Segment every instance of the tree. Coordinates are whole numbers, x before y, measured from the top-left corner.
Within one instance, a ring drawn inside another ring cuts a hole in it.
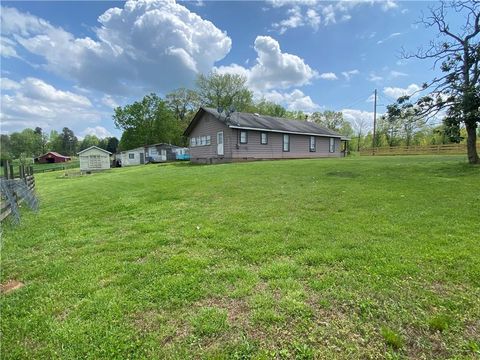
[[[212,107],[216,109],[224,109],[226,110],[232,107],[237,111],[247,111],[252,105],[253,94],[246,85],[246,77],[236,74],[220,74],[216,72],[213,72],[206,76],[202,74],[197,77],[197,92],[200,104],[203,106]]]
[[[19,158],[22,153],[24,157],[32,157],[37,155],[38,149],[38,137],[34,130],[28,128],[19,132],[15,132],[10,135],[10,147],[11,153],[14,158]]]
[[[254,104],[253,107],[252,112],[255,112],[262,115],[267,115],[277,117],[286,117],[287,113],[287,110],[282,106],[273,102],[269,101],[265,99],[261,99],[261,100]]]
[[[10,140],[10,136],[6,134],[0,134],[0,159],[2,167],[5,160],[10,160],[12,159],[11,148]]]
[[[73,155],[76,153],[78,142],[78,140],[73,131],[67,127],[62,128],[62,132],[59,136],[61,147],[61,153],[64,155]]]
[[[42,128],[38,127],[36,127],[34,131],[36,137],[35,142],[36,143],[35,148],[36,155],[41,155],[46,153],[47,152],[48,138],[48,134],[44,133]]]
[[[88,135],[85,136],[81,142],[80,145],[79,149],[80,151],[88,148],[92,146],[99,146],[100,140],[97,136],[88,134]]]
[[[196,111],[199,106],[199,99],[198,95],[195,91],[188,89],[183,88],[179,88],[170,93],[166,95],[165,100],[168,107],[173,113],[178,122],[182,122],[182,123],[188,120],[189,116]]]
[[[366,130],[368,123],[366,119],[361,117],[356,117],[352,123],[352,127],[354,131],[356,137],[357,143],[357,149],[358,153],[360,151],[361,143],[362,136],[364,131],[366,131]]]
[[[109,137],[107,143],[106,150],[112,153],[113,154],[117,152],[119,141],[116,137]]]
[[[125,149],[161,142],[174,143],[181,143],[182,130],[180,124],[175,120],[175,116],[168,108],[166,103],[159,97],[153,93],[146,96],[141,100],[125,106],[115,108],[113,117],[115,125],[118,129],[124,130],[120,144],[120,148]]]
[[[480,159],[476,150],[477,132],[477,127],[480,120],[480,71],[479,67],[480,55],[480,2],[473,0],[463,1],[442,2],[437,8],[430,8],[430,15],[420,21],[427,27],[433,27],[437,29],[438,35],[436,39],[431,41],[427,49],[421,49],[413,54],[404,53],[404,57],[408,58],[429,59],[434,61],[434,65],[441,63],[442,76],[436,77],[430,82],[424,84],[423,89],[431,91],[429,95],[421,97],[417,102],[417,115],[434,116],[445,110],[446,116],[444,123],[449,130],[450,137],[460,139],[460,130],[461,124],[465,125],[467,136],[467,152],[469,164],[480,164]],[[457,18],[466,20],[464,24],[457,30],[452,30],[447,22],[447,16],[449,11],[455,12]]]
[[[422,113],[417,107],[410,103],[402,103],[400,98],[398,103],[387,105],[387,113],[386,117],[388,122],[392,124],[395,124],[401,137],[405,138],[405,145],[410,147],[414,133],[422,128],[426,123],[425,118],[417,116],[417,113]]]
[[[319,125],[339,133],[346,136],[353,136],[353,130],[349,122],[345,120],[342,113],[333,111],[327,110],[323,112],[314,112],[310,117],[310,119]]]

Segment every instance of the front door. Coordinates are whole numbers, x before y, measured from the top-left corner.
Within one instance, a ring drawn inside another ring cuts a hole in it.
[[[219,155],[223,156],[224,154],[224,136],[223,131],[217,133],[217,155]]]
[[[140,153],[140,164],[144,164],[145,163],[144,158],[144,153]]]

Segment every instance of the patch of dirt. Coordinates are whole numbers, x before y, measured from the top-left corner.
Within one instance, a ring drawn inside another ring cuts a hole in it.
[[[3,294],[7,294],[19,289],[23,287],[25,285],[21,282],[16,280],[8,280],[6,283],[2,284],[0,284],[0,293]]]

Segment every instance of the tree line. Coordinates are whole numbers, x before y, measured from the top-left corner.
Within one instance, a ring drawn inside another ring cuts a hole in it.
[[[84,149],[94,145],[113,153],[117,151],[119,140],[114,137],[107,137],[101,139],[94,135],[87,135],[80,141],[71,129],[64,127],[61,132],[53,130],[48,133],[44,131],[39,126],[34,129],[28,128],[18,132],[14,132],[10,134],[1,134],[0,143],[1,161],[22,158],[34,158],[51,151],[57,152],[63,155],[71,156]]]

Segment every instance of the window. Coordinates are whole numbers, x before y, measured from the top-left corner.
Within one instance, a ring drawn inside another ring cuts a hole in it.
[[[206,145],[211,145],[211,137],[212,136],[208,135],[206,137]]]
[[[248,140],[247,133],[247,131],[240,131],[240,144],[247,144]]]
[[[194,137],[190,139],[191,146],[194,147],[196,146],[196,137],[195,139]]]
[[[331,153],[335,152],[335,139],[333,138],[329,138],[329,152]]]
[[[199,135],[196,139],[197,146],[201,146],[202,145],[201,142],[201,138]]]
[[[133,153],[129,153],[129,159],[134,159],[135,158],[135,154]]]
[[[204,145],[206,145],[206,136],[201,136],[201,143],[202,147]]]
[[[261,144],[264,145],[268,144],[268,137],[267,133],[263,132],[261,134]]]
[[[290,150],[290,140],[289,135],[285,134],[283,136],[283,151],[285,152],[289,152]]]
[[[310,152],[315,152],[316,150],[316,137],[314,136],[310,136],[309,147]]]

